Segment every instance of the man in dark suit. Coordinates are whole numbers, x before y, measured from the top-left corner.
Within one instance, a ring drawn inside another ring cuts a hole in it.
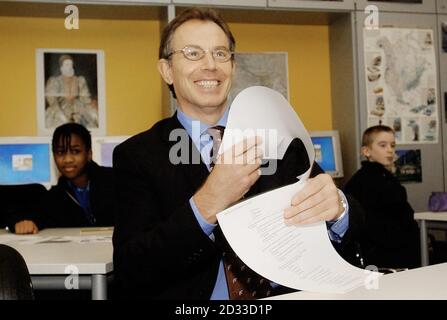
[[[279,161],[276,174],[268,176],[260,176],[260,160],[262,156],[259,138],[247,139],[233,155],[222,154],[231,158],[233,164],[212,163],[210,154],[215,136],[209,130],[225,127],[229,110],[227,100],[235,67],[233,59],[235,41],[226,23],[213,10],[192,8],[185,11],[177,17],[165,28],[161,40],[158,70],[177,100],[177,112],[173,117],[160,121],[149,130],[131,138],[116,148],[114,154],[114,167],[117,186],[117,201],[118,211],[114,236],[114,265],[118,282],[125,297],[142,297],[158,299],[230,299],[226,280],[221,248],[215,241],[220,229],[217,224],[216,214],[243,198],[295,182],[297,177],[309,167],[306,151],[301,141],[297,139],[292,142],[283,159]],[[329,234],[334,241],[341,243],[348,227],[349,219],[346,198],[335,186],[330,176],[323,173],[316,164],[313,176],[302,190],[293,197],[290,208],[284,211],[284,223],[291,225],[327,221]],[[200,135],[194,134],[195,129],[200,129]],[[183,142],[182,148],[177,150],[178,144]]]

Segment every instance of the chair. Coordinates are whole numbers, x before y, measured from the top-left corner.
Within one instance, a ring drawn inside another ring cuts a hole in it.
[[[34,300],[34,293],[30,275],[25,262],[23,258],[18,251],[13,248],[6,245],[0,244],[0,300]]]

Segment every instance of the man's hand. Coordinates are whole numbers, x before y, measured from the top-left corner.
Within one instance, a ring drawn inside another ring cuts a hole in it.
[[[38,228],[33,221],[29,220],[24,220],[15,224],[15,233],[18,234],[35,234],[39,232]]]
[[[262,138],[256,137],[252,137],[243,140],[221,155],[218,159],[212,171],[202,187],[196,193],[193,197],[195,203],[200,212],[209,223],[214,223],[217,221],[216,214],[225,209],[243,197],[260,176],[260,169],[262,155],[262,151],[259,147]]]
[[[338,191],[330,175],[326,174],[320,174],[315,177],[308,180],[304,187],[297,193],[296,193],[292,199],[291,207],[285,210],[284,213],[285,223],[288,225],[309,224],[321,221],[332,221],[336,220],[340,217],[344,210]]]

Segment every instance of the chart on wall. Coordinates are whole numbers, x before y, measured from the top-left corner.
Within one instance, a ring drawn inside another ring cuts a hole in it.
[[[288,56],[287,52],[257,52],[253,53],[236,53],[235,56],[236,69],[231,90],[229,96],[230,103],[236,96],[242,90],[251,86],[266,86],[279,92],[287,99],[289,99],[288,86]]]
[[[367,121],[368,127],[373,125],[382,124],[392,127],[396,133],[396,143],[401,144],[438,143],[439,128],[437,91],[437,75],[433,31],[429,29],[389,28],[381,28],[377,30],[364,29],[365,78],[366,84],[368,117]]]

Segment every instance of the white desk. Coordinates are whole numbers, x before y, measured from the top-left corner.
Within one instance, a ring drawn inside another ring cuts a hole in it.
[[[74,270],[78,271],[79,289],[88,289],[92,291],[92,299],[97,300],[103,300],[107,299],[107,277],[113,270],[113,248],[111,242],[86,243],[66,242],[68,243],[46,243],[24,244],[17,240],[11,241],[11,234],[5,230],[0,230],[0,243],[4,243],[16,249],[23,257],[26,263],[32,279],[33,285],[37,289],[66,289],[65,282],[67,277],[71,276],[70,280],[72,284]],[[57,236],[81,236],[81,230],[88,230],[88,228],[62,228],[58,229],[44,229],[36,235],[40,237]],[[112,235],[112,231],[106,232],[93,232],[83,233],[84,236],[105,235]],[[21,240],[33,239],[34,235],[21,235]]]
[[[421,262],[422,266],[427,266],[429,263],[428,247],[427,232],[427,228],[431,226],[431,227],[435,227],[445,229],[447,229],[447,212],[422,212],[414,214],[414,219],[420,221],[420,232],[421,254]]]
[[[363,287],[358,288],[350,292],[343,294],[318,293],[301,291],[288,294],[275,296],[267,299],[280,300],[447,300],[447,263],[443,263],[396,273],[388,274],[379,278],[378,283],[378,289],[367,289]]]

